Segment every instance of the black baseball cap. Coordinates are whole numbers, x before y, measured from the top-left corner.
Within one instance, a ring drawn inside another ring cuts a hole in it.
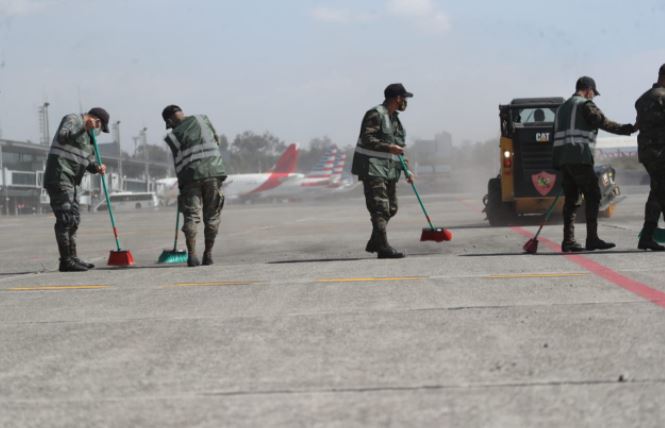
[[[385,88],[384,93],[385,99],[390,99],[395,97],[402,96],[407,97],[405,98],[413,97],[413,94],[407,91],[404,86],[400,83],[394,83],[389,85]]]
[[[108,112],[104,109],[100,107],[95,107],[89,110],[88,115],[94,116],[100,120],[102,125],[102,131],[105,133],[109,133],[109,129],[108,124],[109,124],[110,116]]]
[[[595,80],[593,78],[586,76],[582,76],[577,80],[576,85],[576,91],[591,89],[593,90],[596,96],[599,96],[600,94],[597,89]]]
[[[660,67],[659,72],[659,76],[663,77],[664,75],[665,77],[665,64],[664,64]]]
[[[163,119],[166,123],[166,129],[169,129],[170,127],[169,123],[169,119],[177,112],[183,111],[182,110],[179,106],[175,105],[170,105],[166,107],[165,107],[162,112],[162,117]]]

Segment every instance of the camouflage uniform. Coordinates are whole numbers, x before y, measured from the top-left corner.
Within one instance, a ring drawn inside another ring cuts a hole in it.
[[[377,252],[383,247],[389,247],[386,235],[386,228],[390,219],[395,216],[398,210],[398,202],[396,194],[397,183],[401,175],[401,166],[398,157],[389,153],[389,145],[394,144],[405,147],[405,132],[397,113],[389,115],[385,104],[366,112],[362,122],[360,134],[353,160],[352,171],[363,183],[364,193],[373,229],[371,237],[365,249],[369,252]]]
[[[93,173],[98,171],[99,165],[95,162],[94,151],[90,138],[86,131],[83,116],[76,114],[69,114],[63,118],[56,133],[51,146],[44,175],[44,186],[49,195],[51,208],[56,218],[54,229],[60,255],[61,264],[74,259],[80,263],[77,254],[76,235],[80,222],[80,213],[77,189],[86,171]]]
[[[190,259],[188,263],[192,266],[199,264],[196,255],[196,243],[197,227],[201,220],[201,210],[203,214],[205,245],[203,264],[212,264],[211,252],[217,235],[220,222],[220,217],[224,202],[224,196],[221,187],[226,175],[219,149],[218,137],[212,125],[207,117],[203,115],[186,116],[164,139],[171,149],[174,159],[180,193],[178,200],[178,206],[184,217],[184,222],[182,230],[185,235]]]
[[[641,96],[635,104],[640,131],[638,138],[638,159],[645,167],[650,177],[650,190],[649,197],[645,206],[645,220],[642,235],[643,240],[653,240],[653,235],[656,229],[660,214],[665,206],[665,86],[655,84],[652,88]]]
[[[597,232],[598,224],[598,214],[601,197],[601,190],[594,169],[593,149],[595,145],[598,128],[611,133],[625,135],[630,135],[634,130],[632,125],[621,125],[606,118],[600,109],[592,101],[578,95],[574,95],[561,106],[556,113],[553,158],[555,168],[560,169],[562,177],[562,186],[565,197],[563,211],[564,229],[562,249],[577,245],[574,236],[574,225],[577,209],[581,204],[581,198],[583,194],[586,206],[587,246],[595,241],[599,240]]]

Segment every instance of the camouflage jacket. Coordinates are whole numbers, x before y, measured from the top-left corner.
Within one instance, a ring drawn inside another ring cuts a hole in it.
[[[93,173],[97,172],[98,166],[95,160],[94,149],[86,130],[82,115],[76,114],[69,114],[63,118],[54,137],[49,153],[44,178],[44,188],[70,187],[79,185],[86,171]]]
[[[644,164],[651,164],[655,162],[665,164],[665,87],[661,85],[655,84],[651,89],[646,92],[636,101],[635,105],[640,132],[638,136],[638,157],[640,162]]]
[[[391,180],[399,180],[401,173],[401,167],[398,157],[389,153],[389,146],[395,144],[404,147],[406,134],[397,113],[390,115],[383,104],[367,111],[363,119],[352,165],[352,173],[358,175],[360,179],[367,177],[376,177]]]

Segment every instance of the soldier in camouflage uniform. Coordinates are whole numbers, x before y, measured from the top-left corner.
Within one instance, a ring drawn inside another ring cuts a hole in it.
[[[562,183],[565,199],[563,211],[564,227],[563,240],[561,246],[562,252],[577,252],[585,250],[609,249],[615,247],[614,243],[606,242],[598,237],[598,214],[601,197],[600,187],[594,169],[593,151],[596,141],[598,129],[602,129],[608,132],[621,135],[630,135],[635,129],[632,124],[621,125],[606,118],[602,111],[591,101],[594,97],[600,95],[592,78],[583,75],[576,83],[576,93],[558,108],[556,115],[553,156],[554,167],[561,171]],[[587,237],[585,248],[577,243],[574,236],[574,226],[576,211],[580,204],[580,194],[584,195],[586,206]]]
[[[650,192],[645,208],[645,220],[641,236],[638,245],[639,250],[665,251],[665,247],[657,243],[654,239],[654,235],[660,214],[665,207],[665,64],[660,68],[658,81],[651,89],[646,92],[637,100],[635,105],[637,112],[637,124],[640,131],[638,137],[638,159],[645,167],[650,177]]]
[[[362,122],[360,134],[353,158],[352,171],[363,182],[366,205],[369,212],[372,225],[372,234],[366,246],[366,252],[377,253],[378,258],[400,258],[405,257],[404,253],[396,250],[388,244],[386,228],[389,221],[398,212],[398,203],[396,193],[396,187],[401,174],[401,166],[398,156],[404,153],[405,139],[405,132],[398,116],[398,111],[404,111],[407,106],[407,98],[414,96],[407,91],[402,84],[391,84],[384,91],[385,100],[382,104],[367,111]]]
[[[69,114],[63,118],[56,133],[51,146],[44,175],[44,187],[49,195],[51,208],[56,218],[56,223],[54,228],[60,256],[59,271],[66,272],[86,271],[95,265],[80,260],[77,255],[76,235],[80,222],[80,215],[77,188],[80,184],[86,171],[93,173],[105,174],[105,166],[96,164],[94,150],[88,133],[93,130],[96,134],[101,131],[108,133],[109,114],[102,108],[92,108],[87,114]]]
[[[224,202],[222,183],[227,178],[219,149],[218,135],[206,115],[185,116],[179,106],[169,105],[161,112],[167,128],[173,128],[165,139],[172,152],[180,191],[178,199],[178,206],[184,217],[182,230],[185,235],[188,252],[188,267],[201,265],[196,252],[197,225],[201,222],[201,211],[203,215],[205,246],[202,261],[202,265],[213,265],[212,251],[220,222],[220,217]]]

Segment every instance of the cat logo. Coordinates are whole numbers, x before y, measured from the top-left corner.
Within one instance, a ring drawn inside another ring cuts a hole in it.
[[[542,133],[536,133],[536,141],[540,143],[549,143],[550,139],[550,134],[549,132],[546,132]]]

